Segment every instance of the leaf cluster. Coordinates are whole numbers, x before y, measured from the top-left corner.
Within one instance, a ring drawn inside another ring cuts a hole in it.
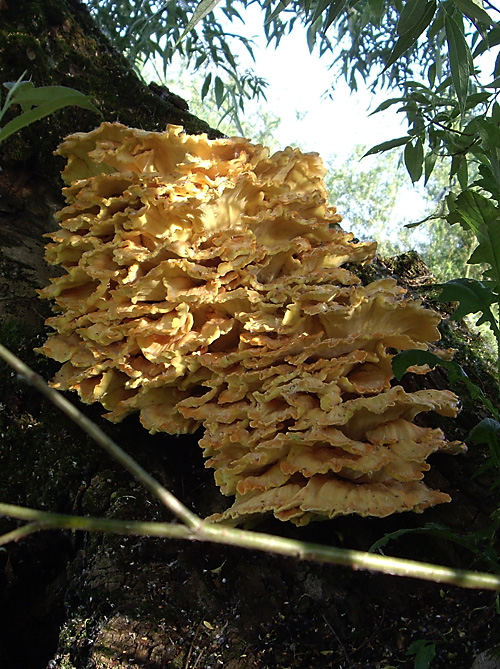
[[[21,107],[21,113],[13,117],[2,128],[0,125],[0,142],[21,129],[39,120],[64,107],[74,105],[100,113],[87,96],[76,90],[62,86],[47,86],[36,88],[32,82],[24,79],[26,72],[24,72],[16,82],[7,82],[3,84],[8,91],[3,104],[0,108],[0,124],[10,108],[17,105]]]
[[[219,0],[185,0],[181,3],[168,0],[164,2],[159,0],[84,0],[99,26],[141,75],[148,63],[161,63],[163,80],[168,77],[169,68],[181,58],[187,68],[204,76],[201,92],[202,100],[210,93],[219,109],[230,102],[232,115],[237,119],[244,109],[246,101],[265,97],[266,81],[250,70],[242,70],[237,53],[246,52],[253,59],[253,42],[236,31],[232,32],[228,29],[232,21],[244,22],[235,2],[228,0],[221,4]],[[246,6],[246,0],[240,0],[241,9]],[[216,16],[213,10],[220,5]]]

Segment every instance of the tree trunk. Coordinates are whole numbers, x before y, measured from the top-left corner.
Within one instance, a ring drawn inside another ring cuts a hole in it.
[[[0,666],[4,669],[75,669],[193,667],[338,667],[413,666],[414,658],[405,653],[413,641],[421,640],[436,644],[435,667],[470,667],[475,654],[491,646],[500,631],[493,595],[317,565],[217,546],[53,531],[35,535],[0,552]],[[169,514],[74,426],[2,364],[0,392],[0,501],[59,512],[144,520],[166,520]],[[188,132],[215,132],[180,106],[163,99],[142,83],[97,28],[84,7],[74,0],[0,0],[0,82],[16,80],[25,70],[36,85],[67,85],[91,96],[106,119],[154,131],[169,123],[183,125]],[[0,340],[46,378],[52,377],[56,366],[32,352],[43,339],[47,307],[39,302],[34,290],[47,284],[49,271],[43,260],[43,233],[55,228],[51,214],[61,205],[60,160],[51,154],[65,134],[93,129],[102,119],[90,111],[70,107],[36,123],[0,145]],[[489,526],[488,517],[498,503],[487,476],[471,478],[484,455],[478,450],[464,457],[436,456],[432,475],[441,489],[452,492],[454,503],[427,511],[420,518],[412,514],[384,519],[344,518],[299,529],[268,520],[261,529],[296,538],[364,550],[387,532],[437,521],[460,533]],[[85,412],[185,503],[203,517],[221,505],[210,473],[205,472],[196,437],[149,436],[132,417],[116,427],[100,419],[99,409],[85,407]],[[465,568],[477,557],[452,543],[419,534],[410,534],[388,548],[388,552]],[[412,255],[389,267],[379,262],[369,271],[392,274],[411,287],[424,272]],[[476,418],[477,405],[466,405],[459,422],[445,427],[462,439]],[[461,341],[462,359],[472,356],[471,373],[485,381],[485,370]],[[445,388],[446,380],[436,372],[424,382]],[[14,522],[0,518],[0,533],[16,527]]]

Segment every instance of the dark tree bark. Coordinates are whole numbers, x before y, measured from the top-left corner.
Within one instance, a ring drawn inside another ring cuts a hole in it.
[[[474,655],[498,639],[500,628],[494,609],[494,595],[304,563],[227,548],[145,539],[52,532],[37,534],[0,552],[0,666],[4,669],[94,669],[135,667],[337,667],[413,666],[413,658],[405,654],[412,641],[421,639],[437,643],[436,667],[470,667]],[[168,520],[168,513],[51,406],[1,364],[0,371],[0,500],[59,512],[147,520]],[[105,118],[148,129],[163,129],[168,122],[183,125],[188,132],[213,131],[184,109],[161,98],[138,79],[76,0],[0,0],[0,82],[16,80],[25,69],[36,85],[62,84],[89,94]],[[47,283],[49,272],[43,260],[43,233],[55,228],[51,215],[61,204],[59,171],[63,165],[51,154],[65,134],[89,130],[101,121],[94,113],[70,107],[29,127],[0,146],[0,340],[48,379],[53,375],[54,365],[32,352],[43,338],[47,307],[39,302],[34,289]],[[457,532],[486,527],[499,500],[491,493],[487,476],[471,478],[484,455],[478,450],[463,458],[438,457],[434,460],[433,483],[453,494],[454,504],[427,511],[421,518],[410,514],[384,520],[348,518],[298,529],[274,521],[263,524],[265,531],[364,550],[387,531],[432,522],[445,523]],[[117,427],[100,420],[98,408],[84,410],[183,501],[203,516],[221,504],[210,473],[205,472],[196,437],[149,436],[133,417]],[[463,567],[472,565],[476,556],[451,544],[417,534],[391,545],[388,552]],[[375,265],[370,272],[394,273],[411,288],[425,272],[411,256],[392,266]],[[476,419],[477,406],[467,405],[459,422],[445,426],[461,438]],[[468,371],[484,382],[487,373],[474,356]],[[444,387],[447,381],[437,372],[424,382]],[[16,523],[0,517],[0,533],[13,528]],[[462,360],[473,354],[460,343]]]

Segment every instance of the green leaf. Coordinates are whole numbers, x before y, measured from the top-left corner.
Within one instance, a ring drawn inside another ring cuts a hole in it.
[[[438,300],[445,302],[457,302],[460,304],[452,315],[452,320],[459,320],[470,314],[480,313],[481,314],[476,323],[478,326],[484,323],[488,323],[498,341],[500,342],[500,332],[494,315],[490,307],[498,301],[498,298],[490,287],[481,282],[474,279],[464,278],[452,280],[439,286],[442,290]]]
[[[485,444],[489,444],[493,436],[496,446],[500,435],[500,422],[491,418],[485,418],[478,423],[471,431],[469,435],[470,440],[477,444],[483,443]]]
[[[3,86],[13,93],[17,91],[23,90],[25,88],[34,88],[34,84],[28,80],[24,80],[20,79],[14,82],[3,82]],[[26,74],[26,70],[22,76],[23,78]]]
[[[404,7],[397,25],[397,30],[399,37],[390,54],[383,71],[385,72],[401,55],[415,44],[420,36],[430,24],[436,11],[436,0],[430,0],[426,2],[422,0],[408,0]]]
[[[418,137],[414,144],[413,142],[407,142],[404,152],[404,157],[405,165],[412,181],[414,183],[419,180],[422,174],[423,170],[424,154],[422,141]]]
[[[19,103],[23,111],[29,110],[34,104],[22,100],[21,97],[23,93],[29,93],[29,91],[35,90],[32,81],[21,81],[19,82],[5,82],[4,86],[10,90],[8,97],[8,106]],[[43,89],[35,89],[39,91]]]
[[[367,152],[361,157],[364,157],[380,153],[406,144],[413,139],[409,136],[399,138],[395,139],[384,142],[373,147]]]
[[[500,470],[500,421],[490,418],[485,418],[478,423],[470,432],[467,438],[474,443],[479,444],[483,443],[489,446],[490,455],[494,465]]]
[[[471,551],[482,558],[486,557],[494,566],[498,566],[498,554],[495,550],[491,556],[485,554],[484,540],[490,540],[497,530],[495,526],[486,530],[482,530],[462,536],[456,534],[448,527],[435,523],[428,523],[422,527],[405,528],[386,534],[382,537],[369,548],[369,552],[373,552],[385,546],[391,541],[399,539],[402,536],[409,534],[421,534],[451,541]]]
[[[310,24],[307,30],[306,34],[306,38],[308,46],[309,52],[312,53],[316,42],[316,36],[321,26],[320,19],[315,22]]]
[[[500,290],[500,236],[499,232],[500,222],[500,210],[493,200],[487,198],[475,191],[470,190],[461,193],[454,201],[452,209],[446,218],[450,224],[459,223],[466,229],[472,230],[478,241],[478,245],[468,262],[472,264],[481,263],[488,263],[491,268],[487,275],[494,280],[496,290]]]
[[[398,97],[400,98],[392,98],[385,101],[380,104],[374,111],[369,114],[370,116],[385,110],[394,104],[397,103],[407,100],[403,97]]]
[[[466,40],[464,34],[463,24],[457,21],[447,13],[445,15],[445,30],[450,62],[451,75],[461,111],[463,114],[466,106],[470,76],[473,71],[472,57]]]
[[[429,669],[431,663],[435,656],[436,652],[435,644],[424,640],[417,640],[411,644],[406,654],[409,655],[415,655],[414,666],[415,669]]]
[[[420,21],[425,14],[426,9],[424,3],[420,0],[407,0],[401,11],[396,28],[398,36],[401,36],[413,30],[415,25]]]
[[[380,25],[384,16],[385,10],[385,4],[384,0],[368,0],[368,4],[371,12],[371,19],[376,25]]]
[[[429,151],[425,157],[424,162],[424,185],[427,185],[429,179],[434,169],[436,163],[437,157],[437,153],[434,151]]]
[[[474,23],[481,23],[488,26],[494,25],[494,22],[486,11],[472,0],[452,0],[458,9]]]
[[[483,105],[490,102],[491,98],[491,94],[487,92],[483,92],[479,93],[474,93],[468,96],[467,107],[467,111],[479,105]],[[465,127],[465,132],[469,131]]]
[[[459,302],[459,305],[453,314],[452,319],[455,320],[463,319],[465,316],[479,312],[484,314],[488,312],[491,305],[498,301],[493,292],[484,284],[476,279],[464,278],[458,278],[445,283],[437,285],[441,290],[439,300],[445,302]]]
[[[347,0],[330,0],[319,0],[315,6],[314,11],[310,19],[310,23],[314,23],[328,7],[340,5],[339,9],[339,13],[341,12],[347,1]]]
[[[215,80],[214,85],[215,100],[218,108],[220,108],[223,102],[224,98],[224,84],[220,77],[216,76]]]
[[[488,32],[484,38],[476,46],[473,54],[475,58],[482,54],[486,51],[499,44],[500,44],[500,26],[496,26]]]
[[[437,72],[437,66],[435,62],[434,61],[429,67],[427,74],[428,80],[431,87],[433,87],[435,83]]]
[[[86,96],[79,92],[69,88],[61,87],[42,87],[34,90],[42,91],[47,94],[47,89],[59,89],[54,97],[48,95],[46,100],[37,106],[19,115],[4,126],[0,131],[0,142],[4,140],[12,134],[36,121],[41,119],[66,106],[77,106],[99,113],[99,111]]]
[[[436,355],[428,351],[417,349],[412,349],[403,351],[395,356],[392,361],[392,367],[394,375],[397,380],[401,380],[409,367],[416,365],[420,366],[427,365],[432,369],[437,365],[441,365],[447,368],[455,376],[455,380],[461,380],[465,374],[458,364],[450,361],[445,361]]]
[[[179,44],[192,29],[207,15],[214,10],[221,0],[201,0],[197,6],[187,25],[185,29],[177,41],[176,46],[180,45]]]
[[[346,6],[348,0],[333,0],[333,2],[327,3],[327,6],[330,5],[323,27],[323,31],[326,31],[329,26],[337,19]],[[319,17],[319,13],[317,16],[315,12],[315,16],[313,16],[312,22],[314,23],[315,19]]]
[[[263,25],[267,25],[273,21],[293,0],[280,0],[275,8],[266,18]]]
[[[435,90],[435,93],[439,95],[440,94],[444,92],[447,88],[451,86],[452,82],[452,78],[453,77],[449,76],[442,81],[441,82]]]
[[[210,72],[206,77],[202,86],[201,93],[201,100],[203,101],[207,94],[209,89],[212,78],[212,74]]]
[[[462,159],[459,164],[457,171],[457,177],[461,188],[464,190],[468,187],[468,162],[463,155],[461,157]]]
[[[26,74],[25,70],[16,82],[5,82],[4,85],[9,91],[7,95],[4,103],[0,110],[0,120],[2,119],[5,113],[12,103],[12,99],[17,89],[25,84],[31,84],[23,79]]]
[[[48,86],[36,88],[31,85],[20,88],[15,94],[13,98],[13,103],[28,107],[38,106],[45,103],[55,102],[62,103],[64,106],[78,103],[82,106],[97,111],[93,104],[89,101],[88,97],[80,92],[70,88],[62,86]]]

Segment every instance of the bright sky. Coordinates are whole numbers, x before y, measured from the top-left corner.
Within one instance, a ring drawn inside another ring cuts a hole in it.
[[[275,138],[282,147],[289,145],[299,146],[303,151],[317,151],[325,161],[334,154],[340,162],[348,158],[356,145],[364,145],[368,148],[387,140],[406,135],[406,125],[403,114],[396,114],[395,107],[369,117],[369,112],[374,110],[382,101],[395,95],[390,92],[374,95],[359,81],[359,91],[352,93],[343,79],[336,82],[333,100],[324,93],[331,87],[333,72],[327,68],[331,61],[328,54],[320,58],[316,50],[311,54],[308,48],[304,29],[298,26],[288,35],[283,37],[278,47],[267,46],[263,31],[263,12],[253,4],[245,11],[245,36],[254,38],[256,45],[254,52],[256,62],[242,56],[241,61],[270,83],[266,91],[267,102],[266,106],[283,120],[275,133]],[[402,187],[393,215],[395,230],[401,225],[395,221],[408,220],[408,211],[412,212],[412,222],[426,216],[426,206],[418,190],[412,187],[405,171],[402,167],[401,179]],[[377,157],[362,159],[360,169],[370,169]],[[232,29],[239,32],[241,25],[239,21],[234,24]],[[392,237],[398,233],[387,231],[388,236]]]
[[[256,45],[254,52],[256,63],[241,53],[241,60],[270,83],[266,93],[269,109],[282,118],[282,123],[277,132],[277,138],[282,145],[299,144],[303,150],[316,151],[325,157],[333,153],[346,158],[356,144],[374,145],[383,141],[406,134],[400,115],[398,116],[391,110],[368,118],[367,108],[373,109],[390,94],[375,97],[365,89],[352,94],[342,79],[336,82],[334,100],[324,97],[324,93],[331,85],[333,72],[328,71],[329,55],[320,58],[315,50],[311,55],[306,44],[305,31],[298,25],[290,35],[284,36],[278,47],[267,46],[263,33],[263,18],[259,8],[252,4],[245,12],[245,35],[254,38]],[[233,26],[233,30],[240,31],[241,24],[238,20]]]
[[[238,7],[244,19],[244,25],[239,20],[231,24],[219,13],[219,20],[228,26],[228,32],[236,32],[254,40],[255,64],[243,48],[237,55],[244,70],[250,68],[270,83],[266,90],[267,102],[260,100],[254,107],[267,109],[282,120],[273,137],[279,146],[299,146],[304,152],[317,151],[325,161],[333,155],[340,161],[346,160],[356,145],[363,145],[369,148],[384,141],[406,135],[406,123],[403,114],[396,114],[396,106],[373,116],[368,116],[383,100],[395,96],[394,92],[383,92],[373,96],[359,80],[359,90],[352,94],[343,80],[336,81],[333,99],[325,96],[325,92],[331,88],[333,72],[328,69],[331,59],[330,54],[320,57],[316,51],[309,53],[304,29],[298,24],[291,34],[283,37],[278,47],[267,46],[263,31],[263,14],[257,4],[252,4],[245,10]],[[403,223],[413,222],[426,216],[425,204],[417,189],[413,189],[403,167],[400,172],[402,186],[393,218],[394,228],[386,233],[392,237]],[[173,91],[183,94],[182,81],[188,81],[184,72],[179,75],[179,87],[173,86]],[[360,169],[370,169],[376,157],[361,160]],[[185,91],[185,96],[189,101],[189,92]],[[253,106],[248,103],[248,112]],[[414,234],[420,234],[419,229]]]

